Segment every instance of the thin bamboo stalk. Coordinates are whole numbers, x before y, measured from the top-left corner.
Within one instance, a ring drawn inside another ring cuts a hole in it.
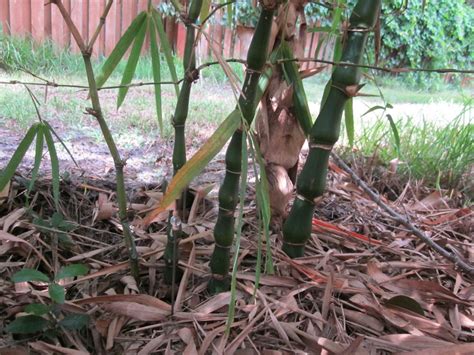
[[[361,76],[361,69],[355,65],[361,64],[368,33],[373,29],[380,10],[381,0],[359,0],[355,7],[349,20],[348,33],[342,55],[341,62],[354,64],[338,66],[333,73],[331,80],[331,87],[329,93],[313,126],[310,135],[310,151],[306,162],[297,182],[297,195],[290,213],[283,227],[283,249],[291,258],[303,256],[305,245],[311,234],[311,223],[314,210],[314,200],[323,195],[326,185],[327,170],[329,157],[333,146],[339,138],[340,125],[342,114],[346,101],[357,94],[359,88],[358,84]]]
[[[230,262],[230,251],[232,244],[235,230],[234,225],[235,221],[234,214],[235,208],[239,199],[238,193],[241,170],[243,126],[233,134],[226,153],[226,174],[219,191],[219,209],[218,218],[214,230],[215,245],[210,264],[212,275],[208,288],[212,293],[225,291],[230,287],[228,273]],[[245,125],[250,126],[254,117],[256,108],[255,98],[259,90],[258,83],[266,62],[274,12],[280,2],[275,1],[261,1],[262,10],[249,49],[247,59],[247,69],[241,94],[238,101],[238,105]]]
[[[188,14],[182,16],[186,26],[186,37],[183,64],[185,75],[182,83],[173,117],[173,124],[175,132],[175,138],[173,150],[173,171],[175,175],[186,162],[186,150],[185,127],[186,120],[189,112],[189,104],[191,89],[193,82],[197,80],[199,71],[196,70],[195,41],[195,26],[203,4],[203,0],[193,0],[189,8]],[[165,258],[166,269],[165,270],[165,281],[170,284],[172,280],[176,282],[180,281],[182,273],[176,273],[176,269],[178,262],[177,257],[178,253],[174,253],[172,258]],[[184,189],[181,199],[177,203],[177,208],[179,214],[186,204],[187,189]],[[171,250],[175,246],[169,245],[172,241],[168,238],[167,249]],[[184,213],[180,216],[184,219]]]
[[[57,5],[67,25],[77,42],[82,54],[89,86],[89,92],[92,105],[92,109],[89,109],[89,113],[97,119],[102,133],[114,162],[116,172],[117,198],[119,210],[118,213],[123,230],[123,235],[128,251],[131,273],[137,282],[139,282],[139,269],[138,256],[134,240],[131,231],[127,216],[127,200],[125,186],[123,169],[125,164],[121,157],[102,111],[95,77],[91,60],[91,50],[87,47],[69,14],[60,0],[50,1]],[[105,18],[110,7],[108,7],[104,13],[103,17]]]

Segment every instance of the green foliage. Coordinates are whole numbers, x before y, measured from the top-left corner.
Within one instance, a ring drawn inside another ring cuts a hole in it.
[[[62,327],[69,330],[80,330],[88,324],[89,320],[89,316],[85,314],[81,314],[69,313],[65,315],[61,315],[61,305],[65,303],[66,291],[64,287],[56,282],[61,279],[85,275],[89,269],[86,265],[80,264],[71,264],[60,269],[53,281],[45,274],[37,270],[25,268],[15,273],[11,278],[14,283],[38,281],[48,283],[48,293],[51,300],[51,304],[43,304],[33,303],[26,306],[24,310],[28,315],[24,316],[20,316],[7,325],[6,330],[11,333],[18,334],[30,334],[53,331],[58,327]]]
[[[423,7],[425,1],[419,0],[410,0],[406,9],[402,9],[403,0],[383,2],[381,32],[382,38],[381,59],[387,66],[400,67],[441,68],[452,66],[462,68],[469,68],[474,60],[474,8],[463,0],[431,0]],[[411,73],[406,75],[409,82],[428,86],[439,82],[442,77],[438,74],[423,74]]]

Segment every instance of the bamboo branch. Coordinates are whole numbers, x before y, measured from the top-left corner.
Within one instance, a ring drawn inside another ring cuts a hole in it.
[[[334,159],[338,166],[348,173],[356,184],[364,190],[377,205],[381,208],[395,221],[401,224],[405,227],[426,244],[442,256],[451,261],[458,267],[471,276],[474,275],[474,266],[468,263],[455,254],[448,251],[439,245],[411,223],[409,219],[403,216],[384,203],[381,199],[378,193],[374,192],[337,154],[331,152],[331,157]]]
[[[105,8],[103,13],[100,18],[99,23],[92,37],[87,46],[87,52],[93,53],[92,52],[93,46],[99,35],[101,30],[105,23],[106,18],[109,12],[114,0],[108,0],[108,1]]]
[[[66,23],[68,28],[76,41],[77,44],[81,52],[82,53],[83,53],[87,52],[87,48],[83,39],[80,33],[75,25],[66,9],[63,4],[61,0],[51,0],[50,3],[56,5],[58,8],[63,18]]]

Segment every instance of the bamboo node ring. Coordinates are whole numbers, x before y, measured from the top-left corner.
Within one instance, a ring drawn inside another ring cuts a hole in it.
[[[307,198],[300,194],[296,194],[296,198],[300,200],[304,201],[310,204],[314,205],[315,203],[314,201]]]
[[[322,149],[327,151],[331,151],[333,147],[333,145],[321,144],[314,143],[310,143],[309,147],[311,148],[309,149]]]

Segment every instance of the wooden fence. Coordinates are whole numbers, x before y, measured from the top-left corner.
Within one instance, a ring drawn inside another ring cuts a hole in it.
[[[49,38],[60,47],[69,48],[75,52],[79,51],[56,6],[49,3],[49,0],[0,0],[0,22],[4,33],[16,36],[29,36],[39,43]],[[224,14],[219,10],[216,14],[216,21],[205,29],[206,36],[202,36],[197,47],[197,56],[201,61],[214,57],[216,52],[225,57],[245,58],[251,37],[244,27],[234,31],[220,23]],[[106,22],[94,49],[94,55],[108,55],[136,15],[146,9],[148,0],[115,0],[107,17]],[[106,0],[62,0],[66,8],[71,14],[73,21],[83,37],[87,40],[93,33],[105,8]],[[183,56],[185,39],[185,27],[173,18],[165,18],[165,29],[174,50],[179,56]],[[305,43],[305,56],[309,56],[316,48],[318,37],[316,33],[305,33],[303,43]],[[152,0],[153,4],[158,5],[162,0]]]

